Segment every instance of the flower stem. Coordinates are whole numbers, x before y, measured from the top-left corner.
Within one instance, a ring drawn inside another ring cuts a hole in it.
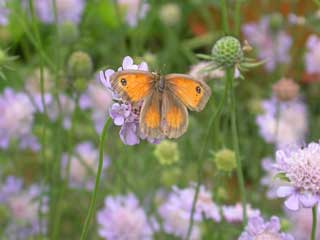
[[[235,13],[235,28],[234,32],[236,36],[239,36],[240,30],[241,20],[240,16],[241,10],[241,0],[236,0]]]
[[[246,225],[247,221],[246,200],[246,195],[244,183],[244,179],[242,169],[242,165],[240,156],[239,143],[239,139],[237,129],[236,107],[235,91],[234,86],[234,78],[233,74],[234,70],[231,68],[227,68],[226,71],[226,78],[227,82],[230,82],[231,104],[231,115],[232,135],[234,148],[237,162],[237,174],[239,187],[241,194],[242,201],[243,215],[243,225]]]
[[[223,29],[226,34],[229,33],[228,15],[227,6],[227,5],[225,0],[221,0],[221,5],[222,15],[222,19]]]
[[[212,116],[209,122],[208,130],[204,143],[200,152],[198,156],[197,162],[198,164],[198,178],[195,193],[192,204],[191,214],[190,214],[188,231],[186,239],[189,240],[191,236],[193,226],[194,222],[194,216],[195,210],[200,188],[202,177],[202,165],[203,161],[202,160],[204,156],[205,150],[207,147],[209,139],[210,134],[214,124],[221,114],[222,111],[227,97],[228,89],[230,88],[229,83],[230,82],[226,82],[223,97],[218,106],[216,111]]]
[[[84,240],[87,239],[87,236],[91,220],[95,209],[96,201],[99,185],[101,175],[103,167],[103,157],[104,149],[103,151],[104,144],[106,137],[107,131],[110,124],[110,118],[108,118],[105,123],[102,132],[100,139],[99,148],[99,161],[97,173],[93,192],[87,216],[85,221],[80,240]]]
[[[313,221],[312,226],[311,240],[316,240],[317,226],[317,222],[318,212],[317,205],[313,207],[312,210]]]

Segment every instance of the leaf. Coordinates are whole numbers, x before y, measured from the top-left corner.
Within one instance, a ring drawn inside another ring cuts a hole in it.
[[[281,173],[278,173],[272,177],[272,181],[274,181],[278,179],[279,179],[286,182],[290,182],[290,180],[286,175],[284,172],[279,172]]]

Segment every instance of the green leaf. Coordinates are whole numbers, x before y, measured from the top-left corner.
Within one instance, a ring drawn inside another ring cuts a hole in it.
[[[286,182],[290,182],[290,180],[286,175],[284,172],[279,172],[281,173],[278,173],[272,177],[272,181],[277,180],[275,179],[279,179]]]

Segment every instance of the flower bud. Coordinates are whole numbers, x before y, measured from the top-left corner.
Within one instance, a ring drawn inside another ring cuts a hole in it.
[[[237,165],[234,151],[233,151],[229,149],[222,149],[215,153],[214,160],[215,163],[218,169],[218,170],[223,171],[230,172],[235,169]]]
[[[280,101],[289,101],[297,97],[299,93],[299,89],[300,89],[299,85],[296,83],[291,79],[281,78],[283,79],[279,80],[276,84],[274,84],[272,88],[274,93],[276,96]]]
[[[154,153],[160,164],[166,165],[170,165],[177,162],[179,159],[179,152],[177,143],[168,140],[164,140],[159,144],[157,145],[155,150]]]
[[[240,43],[238,39],[234,37],[230,36],[226,36],[219,39],[214,45],[212,50],[212,54],[214,61],[218,66],[231,67],[239,63],[243,60],[243,51]]]
[[[160,8],[159,15],[160,18],[163,23],[168,26],[173,26],[179,22],[181,18],[181,12],[180,8],[177,4],[173,3],[167,3]]]
[[[71,22],[65,22],[63,23],[62,23],[59,29],[60,33],[61,39],[62,44],[68,45],[73,43],[78,39],[79,35],[79,30],[77,25]]]
[[[70,57],[68,63],[68,67],[69,75],[74,78],[89,78],[91,74],[93,69],[93,65],[92,61],[90,57],[87,53],[80,51],[76,51],[78,52],[74,52]]]

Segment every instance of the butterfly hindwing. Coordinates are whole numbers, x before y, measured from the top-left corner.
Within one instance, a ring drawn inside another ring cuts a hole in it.
[[[202,111],[208,101],[211,94],[211,90],[209,86],[204,82],[193,79],[191,76],[182,74],[169,74],[165,76],[166,90],[173,94],[177,98],[189,109],[195,111]]]
[[[164,91],[162,95],[162,107],[161,112],[162,118],[161,127],[163,134],[169,138],[177,138],[184,134],[186,132],[188,124],[188,114],[186,106],[185,106],[173,95],[169,92]]]
[[[153,74],[149,72],[145,71],[133,70],[124,70],[126,71],[115,72],[110,78],[110,83],[114,91],[125,100],[135,103],[140,101],[150,94],[154,87],[155,82],[155,78]]]

